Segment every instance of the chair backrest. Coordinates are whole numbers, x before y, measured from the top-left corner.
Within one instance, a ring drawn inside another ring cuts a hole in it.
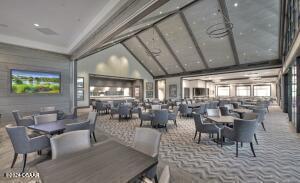
[[[193,113],[195,114],[193,114],[195,126],[196,130],[200,131],[201,130],[203,126],[203,122],[202,115],[200,114]]]
[[[229,109],[228,108],[224,106],[220,106],[219,108],[222,116],[227,116],[231,113],[229,113]]]
[[[6,130],[9,136],[14,149],[15,153],[22,154],[24,154],[30,152],[30,148],[29,139],[26,133],[26,130],[24,126],[17,126],[7,125],[6,128]]]
[[[90,137],[90,133],[89,130],[80,130],[78,131],[74,131],[55,136],[50,139],[52,154],[52,159],[55,159],[62,156],[80,151],[91,147]]]
[[[118,111],[119,115],[129,115],[129,106],[127,105],[123,105],[123,104],[119,106]]]
[[[12,111],[13,116],[18,126],[20,126],[18,124],[21,119],[21,116],[19,111],[17,110],[13,110],[15,111]]]
[[[179,106],[178,108],[177,106],[173,108],[173,112],[171,113],[174,113],[177,117]]]
[[[183,114],[186,114],[188,111],[188,104],[182,104],[180,108],[180,112]]]
[[[244,113],[243,115],[243,119],[246,120],[258,120],[258,114],[251,112],[249,113]]]
[[[163,125],[167,124],[168,120],[168,110],[156,110],[155,109],[154,114],[152,121],[154,125],[161,124],[159,125]]]
[[[90,130],[90,121],[83,121],[85,122],[76,123],[66,124],[65,127],[65,131],[63,132],[67,132],[81,130]]]
[[[233,110],[234,109],[233,104],[224,104],[224,107],[228,108],[228,110]]]
[[[161,110],[161,105],[151,105],[151,109],[154,110]]]
[[[253,137],[257,126],[257,120],[251,120],[237,119],[235,120],[234,121],[234,140],[241,142],[252,142]]]
[[[178,106],[182,103],[178,101],[177,101],[176,104],[176,106]]]
[[[55,111],[56,110],[55,106],[51,106],[47,107],[42,107],[40,108],[40,112],[46,112]]]
[[[136,128],[135,132],[134,143],[134,148],[139,151],[150,156],[154,157],[158,157],[160,141],[161,137],[161,133],[153,129],[147,128]]]
[[[166,165],[163,170],[159,179],[158,183],[169,183],[170,181],[170,169],[168,165]]]
[[[53,114],[48,114],[38,115],[34,116],[34,118],[35,124],[39,124],[44,123],[57,121],[57,113],[51,113]]]
[[[217,117],[221,116],[221,113],[219,109],[207,109],[207,116],[212,117]]]
[[[91,122],[90,123],[90,130],[92,133],[95,129],[95,127],[97,119],[97,112],[90,111],[88,115],[87,121]]]
[[[256,108],[258,109],[253,109],[253,112],[258,114],[258,123],[260,123],[264,121],[266,117],[267,111],[267,109],[265,108],[259,108],[261,109]]]

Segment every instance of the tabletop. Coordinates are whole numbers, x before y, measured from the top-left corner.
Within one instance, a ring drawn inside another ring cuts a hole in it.
[[[28,126],[29,129],[33,129],[34,130],[43,132],[51,135],[57,133],[61,132],[65,130],[65,124],[75,123],[79,122],[83,122],[83,120],[77,119],[62,119],[64,120],[60,120],[53,122],[44,123],[33,125]]]
[[[127,182],[137,177],[154,166],[158,163],[157,159],[137,151],[130,147],[121,144],[115,141],[111,140],[98,145],[95,145],[89,149],[68,155],[57,159],[44,162],[37,165],[37,169],[40,175],[41,180],[45,183],[60,183],[71,182],[94,183],[103,182],[107,183],[116,182]]]
[[[248,109],[238,108],[240,109],[236,109],[230,110],[237,113],[249,113],[253,111]]]
[[[239,119],[232,116],[220,116],[218,117],[208,117],[206,118],[216,123],[233,123],[235,119]]]

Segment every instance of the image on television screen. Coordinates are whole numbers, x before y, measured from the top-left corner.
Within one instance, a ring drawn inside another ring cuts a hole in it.
[[[61,89],[60,82],[61,78],[60,73],[42,72],[36,71],[18,70],[12,69],[11,72],[11,92],[17,94],[59,94]]]

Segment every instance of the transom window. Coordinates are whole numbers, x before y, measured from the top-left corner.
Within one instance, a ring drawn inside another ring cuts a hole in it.
[[[251,86],[236,86],[236,96],[250,96],[251,94]]]
[[[269,85],[255,85],[253,88],[254,97],[255,96],[271,96],[271,86]]]
[[[218,86],[217,89],[217,96],[230,96],[230,87],[228,86]]]

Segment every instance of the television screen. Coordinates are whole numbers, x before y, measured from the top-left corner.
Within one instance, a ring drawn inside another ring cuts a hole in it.
[[[193,88],[193,95],[196,96],[203,96],[208,95],[208,93],[209,89],[207,88]]]
[[[17,94],[59,94],[61,89],[61,85],[60,82],[61,78],[60,73],[41,72],[35,71],[20,70],[12,69],[11,72],[11,92]]]

